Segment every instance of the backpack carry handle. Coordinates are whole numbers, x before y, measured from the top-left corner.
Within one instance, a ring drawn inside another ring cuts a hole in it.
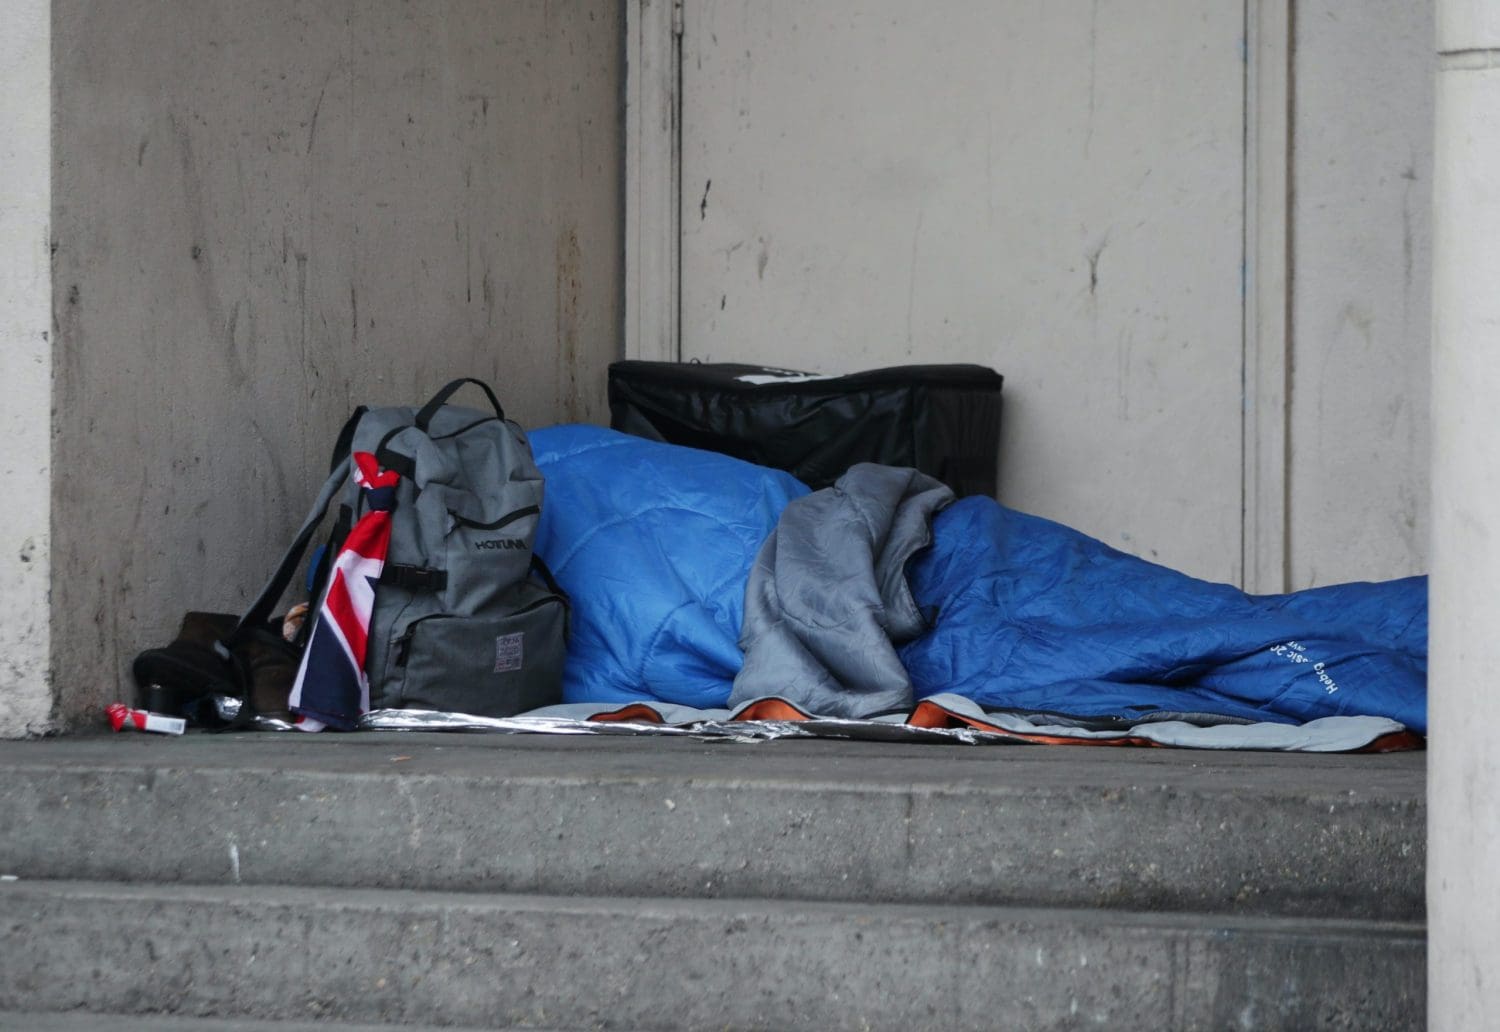
[[[418,413],[415,419],[415,425],[425,433],[431,420],[439,410],[459,388],[466,384],[473,384],[482,389],[493,407],[498,418],[504,421],[505,417],[501,404],[492,389],[484,382],[476,378],[464,377],[452,381],[437,392],[432,398]]]

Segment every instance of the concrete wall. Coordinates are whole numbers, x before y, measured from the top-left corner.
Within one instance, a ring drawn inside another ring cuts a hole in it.
[[[99,705],[128,691],[128,661],[139,648],[168,641],[185,607],[238,610],[260,586],[322,479],[335,432],[355,403],[417,403],[452,376],[486,377],[524,424],[606,419],[604,366],[616,356],[621,272],[620,8],[605,0],[498,2],[477,0],[53,0],[55,425],[53,651],[60,718],[70,724],[97,721]]]
[[[1426,572],[1428,549],[1429,371],[1434,3],[1430,0],[1299,0],[1294,6],[1291,340],[1289,350],[1288,588]]]
[[[49,507],[51,341],[48,254],[50,190],[50,0],[15,0],[6,7],[5,30],[0,36],[0,210],[0,413],[0,430],[7,444],[0,462],[8,507],[0,547],[0,731],[35,732],[47,728],[51,702],[47,669],[50,643],[47,604],[50,566]]]

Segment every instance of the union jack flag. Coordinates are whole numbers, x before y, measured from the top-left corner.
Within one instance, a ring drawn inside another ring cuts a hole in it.
[[[387,557],[398,473],[381,470],[372,453],[354,452],[352,473],[361,490],[363,516],[354,524],[336,556],[289,699],[299,730],[320,731],[326,726],[339,730],[354,730],[359,719],[369,708],[369,684],[366,668],[367,643],[375,592]]]

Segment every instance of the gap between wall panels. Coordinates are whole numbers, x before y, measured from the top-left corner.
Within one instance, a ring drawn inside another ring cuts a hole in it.
[[[1247,0],[1245,8],[1244,281],[1243,341],[1244,419],[1242,434],[1242,587],[1258,593],[1285,592],[1289,582],[1290,373],[1292,353],[1291,295],[1292,255],[1291,224],[1294,0]]]

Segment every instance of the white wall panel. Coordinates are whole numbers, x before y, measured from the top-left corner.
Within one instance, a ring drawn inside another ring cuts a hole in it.
[[[1006,375],[1001,496],[1013,506],[1062,520],[1129,550],[1209,578],[1236,581],[1241,575],[1242,292],[1244,120],[1243,5],[1232,0],[1102,0],[1092,3],[950,0],[933,4],[788,5],[688,0],[683,43],[682,230],[682,340],[684,358],[757,361],[830,372],[912,362],[980,362]]]
[[[1288,549],[1291,588],[1426,572],[1428,550],[1429,376],[1434,11],[1431,3],[1406,0],[1305,0],[1296,5],[1293,196],[1293,266]]]

